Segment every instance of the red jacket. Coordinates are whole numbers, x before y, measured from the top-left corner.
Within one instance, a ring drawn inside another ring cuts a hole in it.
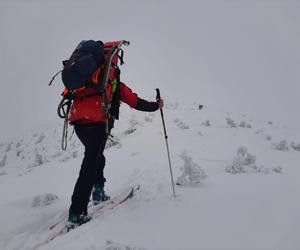
[[[75,92],[75,97],[76,97],[73,101],[69,115],[68,119],[72,124],[77,122],[82,123],[92,123],[105,122],[108,118],[103,111],[101,106],[102,102],[102,98],[101,94],[93,96],[85,97],[81,98],[80,96],[91,95],[96,94],[97,90],[89,88],[81,89]],[[127,87],[124,83],[120,84],[121,101],[127,103],[130,107],[135,108],[137,104],[138,100],[137,94],[133,93],[131,89]],[[111,86],[112,85],[108,84],[106,94],[110,101],[111,98]]]

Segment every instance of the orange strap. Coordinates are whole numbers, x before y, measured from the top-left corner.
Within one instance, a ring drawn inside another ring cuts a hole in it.
[[[98,84],[98,81],[99,77],[98,79],[100,72],[101,74],[101,70],[100,67],[98,68],[97,69],[93,74],[92,77],[92,83],[94,84]]]

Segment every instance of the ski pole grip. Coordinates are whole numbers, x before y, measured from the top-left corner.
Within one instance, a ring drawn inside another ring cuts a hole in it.
[[[157,87],[156,89],[157,95],[156,96],[156,100],[159,101],[161,100],[160,91]]]

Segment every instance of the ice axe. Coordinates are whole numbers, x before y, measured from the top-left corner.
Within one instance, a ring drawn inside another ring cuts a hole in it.
[[[170,171],[171,180],[173,193],[174,197],[176,197],[174,184],[172,168],[171,163],[169,149],[168,142],[168,138],[167,134],[166,129],[164,118],[163,111],[161,107],[160,110],[163,126],[165,138],[167,151],[169,165]],[[157,93],[156,100],[159,102],[161,100],[160,91],[157,87],[156,91]]]

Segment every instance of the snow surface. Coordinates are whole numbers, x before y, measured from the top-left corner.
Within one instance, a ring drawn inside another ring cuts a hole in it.
[[[46,244],[39,245],[52,235],[49,227],[66,216],[72,192],[79,170],[83,154],[83,149],[75,135],[71,139],[68,150],[64,152],[59,149],[62,124],[57,124],[14,141],[2,142],[0,148],[0,159],[7,159],[2,161],[0,181],[0,224],[0,250],[59,249],[63,250],[160,249],[300,249],[300,222],[299,215],[300,203],[298,196],[300,190],[299,173],[300,152],[292,147],[284,151],[275,149],[274,143],[282,141],[293,142],[294,148],[300,140],[299,132],[300,128],[292,129],[281,121],[261,121],[243,114],[224,114],[214,110],[199,110],[194,106],[184,107],[178,104],[168,106],[164,109],[175,181],[187,173],[196,173],[196,178],[186,178],[187,181],[176,187],[176,199],[172,194],[168,162],[160,114],[156,113],[142,113],[122,106],[121,120],[114,129],[115,143],[110,143],[105,152],[107,163],[105,173],[108,180],[105,191],[112,196],[130,185],[141,184],[141,188],[131,200],[92,221]],[[243,121],[253,127],[232,127],[227,124],[228,117],[238,124]],[[238,166],[245,171],[235,172],[228,171],[228,166]],[[210,126],[202,124],[209,120]],[[186,126],[178,126],[179,122]]]
[[[272,249],[289,250],[300,249],[299,192],[300,132],[299,102],[300,14],[300,1],[291,0],[279,1],[223,1],[165,0],[139,1],[135,0],[111,1],[73,1],[1,0],[0,5],[0,70],[1,80],[0,103],[1,128],[0,135],[0,250],[63,249],[67,250],[158,249],[166,250],[181,249]],[[100,39],[104,41],[127,39],[132,43],[125,51],[125,64],[122,69],[122,79],[144,99],[155,100],[155,88],[159,87],[166,104],[165,113],[171,157],[175,181],[184,180],[176,189],[176,198],[172,197],[168,160],[159,112],[152,114],[139,113],[123,107],[121,120],[114,130],[114,141],[109,141],[106,150],[107,166],[105,172],[108,179],[106,190],[112,196],[130,185],[141,184],[141,189],[130,201],[64,236],[59,237],[48,244],[41,245],[50,235],[49,226],[66,216],[83,155],[83,148],[74,134],[65,153],[60,149],[62,123],[57,121],[56,107],[61,98],[62,84],[58,79],[48,88],[48,81],[61,67],[61,61],[67,58],[82,39]]]

